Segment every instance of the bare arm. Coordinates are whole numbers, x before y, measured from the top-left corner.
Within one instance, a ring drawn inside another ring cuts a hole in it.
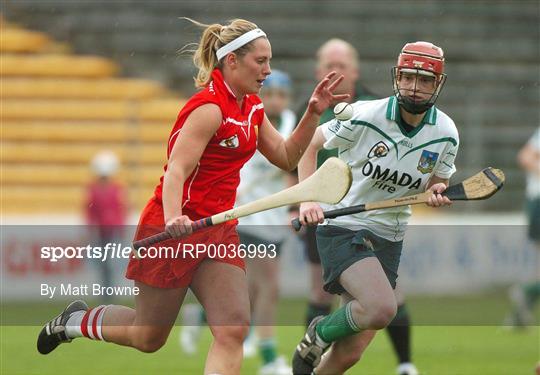
[[[314,136],[298,166],[298,173],[299,181],[303,181],[314,173],[317,168],[317,156],[318,152],[323,146],[325,139],[320,126],[316,131]],[[309,224],[313,225],[324,221],[324,215],[322,209],[319,204],[312,202],[307,202],[300,205],[299,215],[300,221],[303,225]]]
[[[449,183],[449,179],[444,179],[433,175],[429,181],[427,185],[427,189],[425,190],[429,190],[433,185],[441,183],[448,187]]]
[[[325,139],[321,128],[317,128],[315,134],[304,155],[300,161],[298,165],[298,176],[299,182],[303,181],[310,176],[316,171],[317,167],[317,156],[318,152],[323,146]]]
[[[331,79],[337,74],[334,71],[325,77],[316,87],[308,103],[308,108],[293,133],[285,141],[266,117],[259,133],[259,140],[258,149],[271,163],[283,169],[291,171],[296,167],[300,159],[308,146],[313,135],[319,123],[320,116],[331,104],[348,98],[349,94],[338,95],[334,95],[333,90],[343,81],[343,75],[330,84]]]
[[[197,165],[208,143],[219,127],[222,120],[221,112],[218,106],[214,104],[206,104],[196,109],[190,114],[178,135],[172,150],[168,161],[167,170],[164,176],[162,201],[163,199],[164,218],[166,225],[166,231],[177,238],[190,233],[191,231],[189,218],[182,215],[182,204],[183,186],[185,181],[191,174]]]

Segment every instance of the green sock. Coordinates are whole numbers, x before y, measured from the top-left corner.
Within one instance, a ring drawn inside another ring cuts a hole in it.
[[[330,304],[318,304],[313,302],[309,302],[307,310],[305,319],[306,317],[305,327],[307,328],[313,319],[318,316],[322,315],[324,316],[330,314],[332,310],[332,305]]]
[[[352,317],[351,308],[352,301],[344,306],[322,319],[316,326],[316,332],[320,339],[327,343],[333,342],[341,338],[350,336],[360,332],[361,329],[357,326]]]
[[[261,339],[258,344],[259,348],[259,352],[261,356],[264,365],[265,364],[272,362],[276,359],[277,355],[276,346],[276,341],[272,338],[268,338],[266,339]]]
[[[524,286],[524,291],[527,301],[528,305],[532,307],[539,298],[540,296],[540,282],[534,282],[536,283],[531,283]]]

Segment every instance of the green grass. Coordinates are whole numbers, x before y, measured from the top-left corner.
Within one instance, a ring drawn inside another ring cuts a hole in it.
[[[413,327],[413,359],[424,375],[506,375],[533,374],[533,368],[540,355],[540,327],[533,327],[523,331],[509,331],[494,325],[473,324],[475,319],[481,319],[483,310],[489,321],[502,318],[506,306],[503,298],[492,296],[437,299],[427,298],[409,298],[409,304],[414,321],[429,324],[437,315],[449,320],[447,325],[422,325]],[[175,327],[165,347],[155,354],[143,354],[131,349],[105,343],[97,343],[81,338],[60,348],[48,356],[39,355],[35,348],[35,340],[41,327],[2,325],[0,335],[0,374],[174,374],[202,374],[206,352],[211,339],[209,331],[205,330],[199,345],[199,353],[191,358],[181,352],[178,343],[179,327]],[[361,362],[346,374],[371,375],[393,374],[395,370],[395,358],[385,332],[380,332],[367,350]],[[32,317],[33,313],[54,315],[59,308],[56,304],[26,305],[3,305],[2,310],[4,322],[6,317]],[[280,353],[290,356],[303,332],[303,327],[288,324],[277,327]],[[280,304],[280,316],[302,316],[304,301],[295,300]],[[259,364],[258,358],[244,360],[242,374],[256,374]]]

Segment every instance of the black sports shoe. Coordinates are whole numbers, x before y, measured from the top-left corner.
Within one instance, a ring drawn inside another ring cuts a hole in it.
[[[68,338],[65,331],[65,326],[72,313],[79,311],[88,311],[88,306],[84,301],[78,300],[69,304],[62,313],[47,323],[42,329],[38,337],[37,346],[38,351],[42,354],[47,354],[54,350],[61,343],[71,342],[73,339]]]
[[[297,346],[292,361],[292,369],[294,375],[311,375],[315,367],[317,367],[321,360],[322,355],[329,346],[325,348],[318,346],[315,341],[316,336],[316,332],[315,328],[318,322],[323,319],[323,316],[319,316],[314,318],[308,327],[305,335],[301,342]]]

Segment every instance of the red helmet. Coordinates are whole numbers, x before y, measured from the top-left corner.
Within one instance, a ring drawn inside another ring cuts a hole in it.
[[[397,64],[393,69],[392,79],[393,78],[394,93],[398,100],[398,102],[406,111],[416,114],[422,113],[428,110],[436,101],[446,79],[444,71],[444,53],[441,48],[431,43],[422,41],[411,43],[407,43],[402,49],[398,59]],[[431,76],[435,78],[436,87],[430,98],[422,102],[413,101],[402,95],[398,84],[401,73],[405,73]]]
[[[444,72],[444,53],[441,48],[428,42],[419,41],[414,43],[407,43],[403,48],[398,58],[397,67],[398,69],[407,68],[418,70],[417,69],[429,72],[432,72],[437,75],[442,75]]]

